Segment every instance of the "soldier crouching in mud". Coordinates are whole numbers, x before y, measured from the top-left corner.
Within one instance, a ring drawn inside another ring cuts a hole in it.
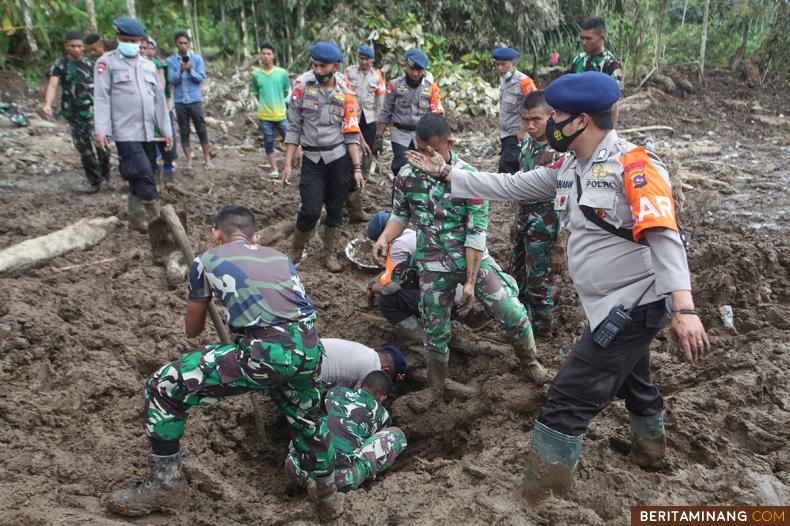
[[[686,254],[676,220],[668,174],[662,162],[652,154],[618,137],[614,129],[614,106],[621,94],[617,81],[600,71],[565,75],[552,82],[545,91],[545,100],[553,109],[547,124],[548,145],[558,152],[572,152],[551,165],[511,175],[482,173],[450,163],[438,152],[407,152],[408,162],[423,173],[439,178],[455,198],[544,201],[553,198],[563,227],[569,229],[568,267],[590,324],[553,381],[533,429],[522,490],[529,503],[538,503],[551,492],[561,496],[570,488],[587,427],[592,419],[617,397],[623,398],[630,417],[631,458],[636,464],[650,469],[661,466],[665,458],[664,400],[650,378],[650,343],[669,320],[690,362],[698,360],[708,345],[707,335],[694,308]]]
[[[222,302],[230,329],[236,335],[232,344],[215,344],[190,350],[179,359],[163,366],[148,378],[145,389],[144,428],[150,440],[149,475],[140,486],[114,492],[105,500],[108,510],[127,516],[139,516],[158,511],[183,507],[188,497],[188,486],[181,469],[184,452],[180,444],[190,408],[221,402],[224,398],[265,389],[283,413],[289,425],[294,457],[308,477],[315,480],[318,511],[321,520],[331,520],[342,514],[342,502],[337,498],[334,474],[335,451],[329,435],[326,417],[321,410],[322,386],[320,376],[323,347],[314,327],[316,308],[306,293],[292,261],[275,249],[256,245],[255,218],[250,210],[241,206],[226,206],[217,215],[212,230],[215,246],[193,260],[189,276],[189,291],[185,324],[188,337],[198,336],[203,330],[209,303],[214,295]]]

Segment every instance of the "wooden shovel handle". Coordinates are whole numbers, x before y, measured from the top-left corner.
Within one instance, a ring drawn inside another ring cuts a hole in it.
[[[161,208],[161,216],[168,225],[184,257],[185,262],[189,265],[195,256],[189,240],[181,222],[172,205],[166,205]],[[231,343],[230,335],[227,328],[216,307],[210,300],[208,306],[208,311],[220,340],[223,344],[227,344]]]

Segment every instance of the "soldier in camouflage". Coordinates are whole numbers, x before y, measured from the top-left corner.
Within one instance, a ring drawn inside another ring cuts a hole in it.
[[[518,203],[518,210],[514,224],[514,243],[510,263],[509,274],[515,278],[518,285],[519,298],[528,309],[536,335],[550,334],[552,327],[552,312],[554,304],[551,282],[550,254],[557,237],[559,224],[558,215],[554,209],[553,200],[545,201],[532,201],[526,200]],[[550,115],[551,109],[545,102],[543,91],[532,91],[523,101],[521,115],[529,137],[523,144],[521,150],[521,171],[526,172],[537,167],[551,164],[562,156],[548,145],[546,135],[546,123]]]
[[[464,283],[463,296],[459,310],[463,312],[477,295],[491,315],[503,325],[509,335],[526,375],[535,380],[542,380],[546,372],[537,360],[532,327],[525,308],[517,299],[517,290],[514,280],[502,270],[488,253],[486,247],[486,234],[488,223],[488,202],[477,199],[456,199],[449,193],[449,186],[423,174],[410,164],[405,164],[395,181],[393,210],[389,220],[374,246],[374,253],[382,259],[386,256],[389,243],[401,235],[413,215],[416,219],[417,245],[415,256],[419,272],[421,314],[424,327],[423,345],[426,352],[430,385],[435,402],[442,401],[448,358],[448,345],[451,329],[450,318],[457,283]],[[441,115],[427,114],[420,118],[416,128],[416,144],[421,151],[437,151],[452,165],[468,170],[475,170],[450,150],[453,144],[447,120]]]
[[[83,56],[83,44],[80,34],[71,31],[64,37],[65,56],[58,59],[50,69],[48,83],[42,108],[42,113],[49,118],[53,117],[52,104],[59,84],[61,88],[61,113],[68,123],[71,130],[73,146],[79,152],[89,187],[87,193],[94,193],[100,190],[102,180],[110,180],[110,155],[107,150],[95,147],[94,142],[93,109],[93,63]]]
[[[285,416],[290,428],[293,447],[301,466],[317,484],[318,510],[322,520],[333,519],[342,513],[333,477],[335,455],[325,417],[321,413],[322,386],[320,376],[323,347],[313,326],[316,316],[314,305],[307,295],[292,262],[283,254],[271,248],[258,246],[253,213],[243,206],[226,206],[218,213],[212,232],[217,245],[193,260],[190,272],[186,325],[187,336],[194,337],[202,333],[209,303],[214,295],[220,299],[231,330],[236,336],[231,344],[216,344],[191,350],[177,360],[162,367],[148,378],[145,393],[144,426],[151,443],[150,476],[141,486],[116,492],[107,501],[109,510],[125,515],[135,516],[181,506],[187,498],[188,488],[181,471],[181,441],[190,408],[218,403],[228,397],[250,392],[266,390]]]
[[[338,491],[356,490],[364,481],[374,479],[377,475],[390,468],[408,444],[405,435],[399,427],[389,427],[391,417],[382,404],[392,390],[393,382],[389,375],[382,371],[371,371],[364,379],[359,389],[336,387],[328,392],[325,403],[328,418],[330,435],[336,454],[334,478]],[[301,465],[299,455],[292,443],[285,464],[286,477],[300,487],[307,487],[311,480],[309,474]]]
[[[606,22],[602,17],[592,16],[582,23],[580,30],[580,39],[584,52],[576,56],[569,69],[568,73],[579,73],[587,71],[598,71],[609,75],[615,79],[621,87],[623,82],[621,64],[615,55],[605,48],[606,32]]]

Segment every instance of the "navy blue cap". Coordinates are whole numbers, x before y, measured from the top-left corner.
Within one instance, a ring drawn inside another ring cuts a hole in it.
[[[145,34],[144,26],[137,20],[129,16],[123,16],[113,20],[113,25],[117,35],[137,37],[143,37]]]
[[[407,363],[403,354],[400,349],[394,346],[389,344],[382,347],[390,353],[393,359],[395,370],[395,374],[401,374],[405,375],[409,371]]]
[[[364,57],[371,58],[375,58],[375,53],[374,49],[370,46],[366,45],[360,45],[357,51],[359,55],[366,56]]]
[[[429,64],[429,60],[426,54],[422,51],[418,49],[411,49],[405,52],[405,58],[414,63],[418,68],[422,69],[426,69]]]
[[[496,48],[492,53],[492,58],[496,60],[506,61],[509,60],[515,60],[520,57],[520,53],[514,49],[510,48]]]
[[[367,226],[367,235],[369,239],[375,241],[379,238],[385,227],[389,219],[390,213],[382,210],[374,214],[370,219]]]
[[[551,82],[545,91],[544,97],[547,104],[556,110],[572,114],[593,113],[611,108],[619,100],[621,93],[617,81],[607,74],[594,71],[572,74],[566,74]]]
[[[343,55],[341,49],[335,44],[330,42],[320,41],[313,44],[309,47],[309,55],[315,60],[326,63],[335,63],[343,61]]]

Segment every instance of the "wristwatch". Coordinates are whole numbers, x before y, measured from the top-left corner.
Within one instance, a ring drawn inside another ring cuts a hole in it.
[[[444,164],[439,173],[438,178],[445,181],[450,174],[453,167],[449,164]]]

